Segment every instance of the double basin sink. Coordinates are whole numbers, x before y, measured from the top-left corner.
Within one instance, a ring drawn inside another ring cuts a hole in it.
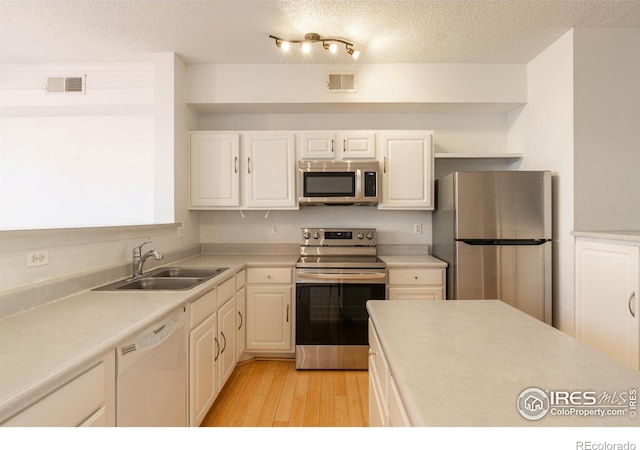
[[[94,289],[96,291],[148,290],[182,291],[191,289],[226,271],[229,268],[194,268],[172,267],[162,267],[149,272],[139,278],[133,279],[130,278],[122,280]]]

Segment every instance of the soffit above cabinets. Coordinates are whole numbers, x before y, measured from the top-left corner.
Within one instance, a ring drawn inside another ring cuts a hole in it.
[[[272,114],[341,113],[489,113],[498,114],[507,113],[521,107],[525,103],[405,103],[358,102],[354,103],[188,103],[192,109],[201,114]]]

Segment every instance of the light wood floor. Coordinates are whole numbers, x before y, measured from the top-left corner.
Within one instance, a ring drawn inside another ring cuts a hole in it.
[[[303,427],[312,426],[329,427],[368,426],[368,372],[364,370],[296,370],[294,361],[255,360],[237,366],[204,420],[201,426],[226,427]]]

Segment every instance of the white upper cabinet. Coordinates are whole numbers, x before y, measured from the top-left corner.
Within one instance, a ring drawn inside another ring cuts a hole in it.
[[[293,134],[280,132],[242,133],[203,131],[190,132],[189,166],[190,170],[190,209],[297,209],[297,198],[295,194],[295,143]]]
[[[243,161],[246,165],[244,174],[246,181],[246,208],[261,209],[297,209],[297,202],[295,177],[296,173],[295,164],[296,158],[294,133],[248,133],[242,135],[242,141]]]
[[[385,132],[378,135],[379,147],[381,151],[383,168],[382,181],[382,200],[378,207],[382,209],[407,209],[430,210],[434,209],[434,196],[433,163],[434,159],[433,142],[433,132],[408,131],[400,132]]]
[[[190,172],[190,209],[209,209],[217,207],[240,207],[239,134],[229,133],[199,132],[190,132],[189,162]]]
[[[334,148],[336,144],[336,138],[335,133],[324,131],[306,131],[298,134],[299,144],[302,160],[329,160],[337,158]]]
[[[304,131],[299,134],[299,143],[301,150],[301,160],[331,160],[336,159],[347,160],[368,159],[373,160],[376,158],[375,131],[345,131],[341,132],[323,131]]]
[[[341,146],[341,159],[349,160],[352,159],[376,159],[375,132],[371,131],[346,131],[338,134],[337,137],[338,142]]]

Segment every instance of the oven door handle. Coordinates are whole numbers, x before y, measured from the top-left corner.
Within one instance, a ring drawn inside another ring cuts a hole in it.
[[[335,274],[327,273],[308,273],[301,272],[297,273],[297,279],[318,280],[326,280],[349,281],[381,280],[386,278],[386,273],[352,273],[348,274],[340,273]]]

